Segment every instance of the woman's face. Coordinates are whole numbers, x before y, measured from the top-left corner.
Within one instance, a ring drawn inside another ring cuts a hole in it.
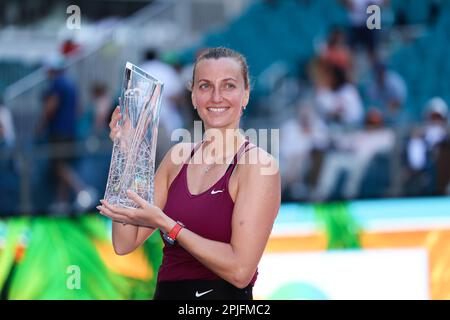
[[[197,63],[192,91],[192,101],[197,110],[200,117],[203,121],[206,129],[213,128],[237,128],[239,124],[239,120],[241,116],[241,109],[247,105],[249,98],[249,90],[245,88],[244,79],[239,62],[232,58],[219,58],[202,60]]]

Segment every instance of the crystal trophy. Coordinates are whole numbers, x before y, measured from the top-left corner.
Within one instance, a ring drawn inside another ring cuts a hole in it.
[[[121,117],[118,123],[121,132],[114,142],[107,184],[104,199],[113,205],[130,208],[136,208],[139,206],[127,196],[127,190],[131,190],[150,203],[153,203],[155,163],[155,159],[161,98],[163,87],[163,83],[128,61],[126,64],[120,100],[120,111]]]

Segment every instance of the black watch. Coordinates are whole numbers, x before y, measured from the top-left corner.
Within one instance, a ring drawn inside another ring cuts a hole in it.
[[[176,239],[171,237],[168,233],[165,232],[164,231],[162,236],[166,243],[173,246],[173,245],[177,245],[177,243],[178,243]],[[184,224],[178,221],[176,223],[182,228],[186,227],[185,226]]]
[[[166,243],[170,245],[172,245],[172,246],[177,244],[177,240],[170,237],[169,236],[165,231],[162,236]]]

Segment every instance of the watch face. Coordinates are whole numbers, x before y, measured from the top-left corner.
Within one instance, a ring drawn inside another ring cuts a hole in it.
[[[163,233],[163,238],[168,244],[173,245],[175,244],[175,240],[171,238],[165,233]]]

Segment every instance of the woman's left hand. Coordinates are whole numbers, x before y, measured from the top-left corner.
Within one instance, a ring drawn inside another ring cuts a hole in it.
[[[103,206],[97,206],[97,208],[101,214],[110,218],[114,221],[126,224],[156,228],[159,228],[164,218],[164,214],[161,209],[151,204],[132,191],[128,190],[127,193],[128,197],[140,206],[135,209],[118,207],[110,204],[105,200],[100,200]]]

